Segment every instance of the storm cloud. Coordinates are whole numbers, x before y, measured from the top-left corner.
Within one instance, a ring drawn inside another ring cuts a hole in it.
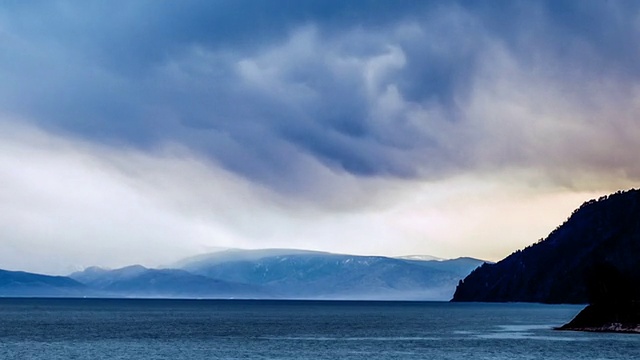
[[[1,104],[4,111],[30,121],[45,129],[115,146],[129,146],[151,151],[168,143],[180,143],[235,172],[281,191],[305,192],[305,161],[316,161],[335,171],[366,177],[437,178],[470,170],[479,171],[496,167],[537,167],[554,175],[569,164],[591,171],[619,171],[636,178],[639,170],[631,154],[637,153],[637,80],[640,72],[638,43],[638,5],[633,2],[497,2],[490,6],[468,2],[450,3],[293,1],[289,2],[233,1],[205,2],[58,2],[6,4],[2,12]]]
[[[377,212],[423,191],[443,191],[444,184],[483,182],[505,184],[516,182],[522,191],[600,193],[634,185],[640,178],[640,124],[636,115],[640,112],[640,4],[634,1],[320,1],[48,1],[10,2],[0,6],[0,121],[6,146],[2,148],[4,159],[21,158],[22,162],[3,167],[5,174],[17,173],[31,145],[49,141],[67,146],[98,160],[106,180],[116,188],[138,182],[131,196],[143,196],[140,190],[157,188],[145,168],[190,202],[188,214],[220,220],[221,212],[207,213],[216,200],[197,202],[213,190],[194,186],[159,164],[182,164],[184,176],[200,176],[235,194],[221,203],[238,205],[248,198],[260,199],[237,207],[237,215],[260,207],[261,218],[277,224],[282,219],[265,214],[279,213],[283,219],[305,210],[322,217]],[[46,163],[40,156],[72,156],[36,146],[32,167]],[[224,223],[229,239],[252,226]],[[191,227],[179,219],[176,234]],[[83,168],[88,163],[69,160],[72,168]],[[250,195],[229,184],[243,183]],[[56,189],[67,189],[62,181]]]

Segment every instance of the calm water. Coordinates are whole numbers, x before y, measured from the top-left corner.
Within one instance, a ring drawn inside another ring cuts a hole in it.
[[[640,359],[640,335],[598,334],[552,331],[551,327],[569,321],[581,307],[520,304],[465,304],[431,303],[258,301],[227,301],[36,299],[0,299],[0,359],[305,359],[626,359]]]

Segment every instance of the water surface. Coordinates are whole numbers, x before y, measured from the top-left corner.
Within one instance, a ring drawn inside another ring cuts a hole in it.
[[[631,334],[605,334],[553,331],[552,327],[565,323],[580,310],[581,306],[558,306],[531,304],[486,304],[419,302],[375,302],[191,300],[43,299],[0,299],[0,359],[310,359],[630,359],[640,359],[640,336]]]

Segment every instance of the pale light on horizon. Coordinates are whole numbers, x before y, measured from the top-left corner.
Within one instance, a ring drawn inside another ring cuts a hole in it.
[[[116,150],[68,140],[29,128],[4,128],[7,137],[0,136],[0,168],[3,190],[0,222],[7,248],[0,256],[2,268],[64,274],[94,265],[113,268],[136,264],[154,267],[167,265],[186,257],[201,254],[213,248],[294,248],[351,254],[392,256],[423,255],[450,258],[466,256],[495,261],[545,236],[583,202],[603,194],[595,191],[581,192],[561,188],[523,189],[512,176],[505,182],[498,176],[460,177],[444,181],[360,182],[356,185],[348,174],[336,175],[332,180],[354,196],[346,204],[339,199],[296,199],[261,188],[254,188],[250,182],[179,149],[166,150],[164,154],[152,156],[130,149]]]
[[[518,2],[496,6],[465,1],[435,2],[322,1],[322,10],[312,2],[190,2],[178,5],[168,2],[143,2],[106,12],[112,6],[96,2],[67,3],[54,0],[40,3],[15,2],[0,7],[0,138],[0,268],[63,274],[92,265],[118,267],[133,264],[160,266],[216,248],[295,248],[368,255],[429,255],[448,258],[468,256],[495,261],[548,235],[584,201],[640,185],[640,121],[640,49],[639,4],[632,2]]]

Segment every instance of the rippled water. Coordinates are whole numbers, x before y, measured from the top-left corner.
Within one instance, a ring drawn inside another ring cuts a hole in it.
[[[0,299],[0,359],[303,359],[626,359],[640,359],[640,336],[627,334],[602,334],[554,331],[550,328],[569,321],[582,307],[527,304],[453,304],[449,303],[262,301],[48,299]]]

